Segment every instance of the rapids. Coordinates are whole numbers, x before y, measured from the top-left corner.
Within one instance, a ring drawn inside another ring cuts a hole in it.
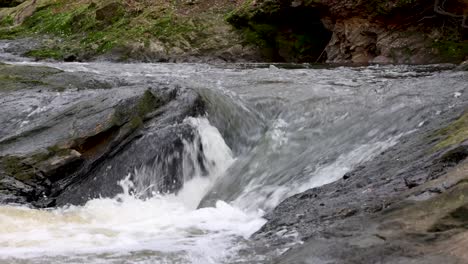
[[[196,129],[198,135],[190,142],[184,141],[183,161],[184,187],[175,194],[159,194],[152,188],[157,185],[158,164],[143,168],[121,182],[122,194],[91,200],[80,206],[74,205],[40,210],[11,204],[0,206],[0,262],[7,263],[259,263],[283,251],[287,248],[271,248],[269,252],[257,251],[249,237],[267,221],[261,217],[284,199],[294,194],[335,181],[352,169],[398,143],[401,137],[416,132],[437,115],[464,102],[466,91],[467,76],[465,72],[458,72],[445,65],[425,66],[384,66],[323,68],[306,65],[268,65],[258,64],[240,65],[174,64],[118,64],[105,62],[85,63],[62,63],[18,61],[11,63],[52,66],[67,71],[97,73],[105,78],[112,77],[139,84],[172,83],[197,90],[205,100],[208,110],[205,116],[184,120]],[[203,167],[198,166],[201,154]]]

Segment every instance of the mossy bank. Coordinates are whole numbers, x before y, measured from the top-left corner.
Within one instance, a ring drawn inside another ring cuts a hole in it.
[[[38,48],[26,51],[25,55],[41,59],[53,59],[66,61],[100,59],[119,61],[183,61],[222,61],[259,60],[255,50],[241,38],[225,20],[224,15],[237,7],[236,3],[229,1],[122,1],[118,0],[98,1],[40,0],[36,1],[27,1],[16,7],[0,9],[1,38],[12,39],[30,37],[41,40],[41,44]]]
[[[286,62],[375,63],[385,64],[389,63],[420,64],[448,62],[458,63],[468,58],[467,22],[468,4],[466,0],[450,0],[442,2],[431,0],[369,0],[365,1],[307,0],[177,0],[173,1],[123,0],[82,0],[78,1],[64,0],[27,0],[18,5],[0,9],[0,37],[4,39],[15,39],[29,37],[40,40],[40,45],[21,53],[39,59],[52,59],[70,61],[78,60],[82,61],[100,59],[119,61],[199,62],[216,61],[265,61]]]

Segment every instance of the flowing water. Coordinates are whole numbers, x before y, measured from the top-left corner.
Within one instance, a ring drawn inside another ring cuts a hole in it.
[[[98,62],[94,63],[39,63],[70,71],[94,72],[104,77],[116,77],[129,82],[146,84],[171,83],[198,90],[207,103],[207,116],[185,119],[198,133],[192,142],[184,142],[183,163],[185,184],[177,194],[159,194],[153,190],[158,172],[158,164],[144,168],[121,181],[122,193],[116,197],[90,200],[84,205],[40,210],[14,205],[0,205],[0,262],[11,263],[259,263],[285,250],[272,248],[258,253],[249,237],[267,221],[261,217],[288,196],[337,180],[350,170],[399,142],[400,137],[416,132],[442,112],[466,104],[468,73],[455,71],[443,66],[389,66],[318,68],[307,65],[295,65],[291,68],[264,65],[148,64],[120,64]],[[203,159],[204,168],[196,166],[199,154]],[[21,64],[40,64],[31,62],[14,62]]]

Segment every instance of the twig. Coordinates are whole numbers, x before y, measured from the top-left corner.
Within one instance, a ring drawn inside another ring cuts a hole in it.
[[[324,53],[326,49],[327,46],[325,46],[325,47],[322,51],[320,55],[316,60],[315,63],[318,63],[320,59]]]
[[[463,15],[457,15],[446,11],[441,8],[439,4],[440,2],[440,0],[435,0],[434,7],[434,12],[439,14],[449,16],[455,18],[461,18],[466,17]]]

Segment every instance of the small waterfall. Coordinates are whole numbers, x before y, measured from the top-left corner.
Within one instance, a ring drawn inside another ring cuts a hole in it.
[[[282,252],[283,245],[259,245],[248,238],[266,222],[262,210],[268,212],[284,199],[299,192],[335,181],[360,164],[373,158],[404,139],[405,135],[423,129],[443,112],[467,108],[466,73],[426,67],[402,66],[380,66],[360,68],[300,69],[291,70],[253,66],[244,70],[236,66],[223,67],[195,64],[147,64],[19,62],[27,64],[58,67],[66,72],[84,72],[96,74],[101,78],[118,78],[133,86],[118,88],[131,90],[137,87],[155,87],[162,83],[175,84],[195,90],[205,105],[206,117],[188,118],[174,126],[169,121],[160,128],[146,120],[144,133],[140,134],[117,155],[110,157],[93,170],[93,176],[80,183],[78,189],[68,189],[59,207],[39,210],[18,205],[0,205],[0,263],[215,263],[269,263],[269,258]],[[78,205],[61,206],[76,200]],[[270,247],[268,253],[262,246]],[[178,104],[172,110],[183,106]]]
[[[160,174],[168,173],[172,173],[173,177],[172,185],[179,184],[183,187],[176,194],[186,201],[190,208],[195,208],[201,199],[206,193],[217,179],[222,176],[225,171],[234,161],[233,155],[230,149],[226,144],[218,129],[211,125],[207,118],[203,117],[196,118],[190,117],[183,121],[194,128],[195,134],[191,140],[183,139],[183,148],[181,152],[177,152],[161,157],[157,157],[150,166],[145,166],[135,171],[131,178],[133,183],[132,192],[140,198],[144,198],[151,197],[155,195],[161,195],[161,190],[170,189],[175,189],[175,187],[167,188],[166,183]]]
[[[238,252],[248,247],[248,238],[265,223],[260,214],[248,213],[219,200],[214,207],[208,208],[196,209],[201,199],[234,161],[231,151],[216,128],[212,126],[206,118],[188,118],[184,121],[196,130],[192,141],[185,140],[181,158],[181,170],[184,181],[183,186],[177,193],[165,194],[156,192],[159,183],[158,170],[150,171],[150,168],[163,168],[164,164],[154,164],[145,170],[139,170],[119,182],[124,192],[113,198],[103,198],[90,200],[84,206],[69,206],[45,210],[40,210],[17,206],[0,206],[0,262],[18,263],[93,263],[112,262],[123,259],[132,259],[131,263],[147,262],[149,258],[151,263],[229,263],[237,256]]]

